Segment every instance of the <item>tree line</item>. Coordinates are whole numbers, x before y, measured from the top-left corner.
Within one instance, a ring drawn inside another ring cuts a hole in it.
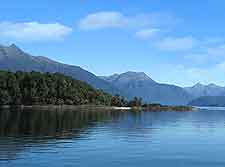
[[[1,71],[0,74],[0,105],[18,105],[22,104],[25,105],[42,104],[40,105],[49,104],[53,104],[57,105],[66,104],[71,105],[92,104],[96,104],[109,105],[111,101],[111,95],[107,94],[100,90],[96,90],[89,85],[84,82],[76,80],[70,77],[65,76],[59,73],[52,74],[48,73],[30,72],[18,72],[14,73]]]
[[[142,99],[135,97],[133,100],[129,101],[123,97],[119,96],[120,95],[113,96],[100,90],[95,89],[91,86],[86,83],[72,78],[59,73],[50,73],[28,72],[22,72],[20,71],[16,72],[0,71],[0,105],[46,105],[50,104],[57,105],[64,105],[62,104],[70,105],[74,105],[93,104],[97,105],[118,106],[142,106]]]

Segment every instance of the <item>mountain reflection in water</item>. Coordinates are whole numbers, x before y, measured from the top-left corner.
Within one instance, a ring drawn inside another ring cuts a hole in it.
[[[224,144],[225,146],[225,111],[215,109],[201,110],[197,112],[138,112],[126,111],[128,112],[91,108],[82,109],[73,111],[67,110],[43,111],[37,110],[3,110],[0,111],[0,165],[5,167],[10,166],[22,167],[31,166],[40,166],[47,167],[52,166],[56,167],[65,166],[96,166],[101,167],[105,166],[114,167],[135,167],[141,164],[143,167],[154,166],[182,166],[186,167],[197,166],[225,166],[225,161],[223,156],[225,152]]]

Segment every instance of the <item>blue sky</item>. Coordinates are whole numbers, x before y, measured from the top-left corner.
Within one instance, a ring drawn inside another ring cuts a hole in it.
[[[148,0],[123,0],[119,1],[115,0],[67,0],[63,1],[47,0],[32,1],[24,0],[16,0],[14,1],[2,1],[0,8],[0,43],[7,45],[13,42],[26,51],[34,55],[46,56],[58,61],[74,65],[80,66],[98,75],[109,75],[115,73],[121,73],[127,71],[143,71],[156,81],[166,83],[170,83],[182,86],[189,86],[201,81],[203,84],[214,83],[225,86],[225,22],[223,21],[225,17],[225,1],[221,0],[214,1],[210,0],[199,1],[193,0],[186,1],[174,0],[169,1],[161,0],[154,1]]]

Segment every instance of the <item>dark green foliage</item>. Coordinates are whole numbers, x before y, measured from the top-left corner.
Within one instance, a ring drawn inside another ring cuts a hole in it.
[[[128,106],[133,107],[141,107],[142,105],[142,98],[133,97],[135,98],[129,102],[128,105]]]
[[[157,103],[147,104],[146,103],[141,106],[147,108],[156,107],[164,107],[162,105]]]
[[[60,105],[64,104],[73,105],[89,104],[106,105],[110,105],[112,96],[100,90],[96,90],[89,85],[81,81],[75,80],[71,78],[58,73],[52,74],[48,73],[30,72],[16,72],[16,73],[0,71],[0,105],[19,105],[21,104],[26,105],[41,104],[39,105],[52,104],[56,104]]]
[[[163,105],[155,103],[151,103],[153,104],[143,104],[142,107],[143,110],[152,111],[193,111],[193,108],[190,106],[173,106]]]
[[[118,95],[112,96],[106,93],[101,90],[97,90],[92,87],[84,82],[71,78],[59,73],[52,74],[48,73],[30,72],[18,72],[14,73],[10,72],[0,71],[0,105],[46,105],[50,104],[55,105],[79,105],[88,104],[124,107],[129,107],[138,108],[142,107],[149,108],[157,108],[155,109],[166,107],[159,104],[143,104],[141,98],[134,97],[134,100],[128,101],[123,97]]]
[[[1,89],[0,90],[0,104],[5,105],[10,103],[11,102],[11,98],[8,92],[8,91]]]
[[[121,103],[121,99],[119,95],[115,95],[117,96],[112,97],[111,102],[111,106],[121,106],[119,107],[123,106],[122,101]]]

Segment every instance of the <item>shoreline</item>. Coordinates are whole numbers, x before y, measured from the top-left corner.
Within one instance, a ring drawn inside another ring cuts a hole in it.
[[[111,106],[95,105],[2,105],[1,107],[0,105],[0,109],[22,109],[20,110],[26,109],[43,110],[62,110],[60,109],[67,110],[71,110],[88,109],[98,109],[115,110],[132,110],[132,108],[130,107],[121,107]]]
[[[155,112],[160,111],[173,111],[186,112],[195,111],[199,110],[195,107],[189,106],[159,106],[141,107],[122,107],[112,106],[94,105],[2,105],[1,107],[0,105],[0,109],[21,109],[21,110],[25,109],[44,110],[57,110],[61,109],[66,110],[70,110],[89,109],[102,109],[127,111],[151,111]]]

